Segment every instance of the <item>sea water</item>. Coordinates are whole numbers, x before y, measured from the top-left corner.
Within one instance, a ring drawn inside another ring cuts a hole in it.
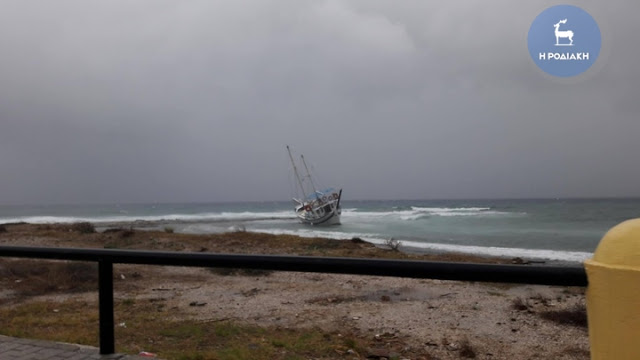
[[[315,227],[299,223],[294,216],[292,202],[269,202],[169,204],[56,205],[34,206],[0,206],[0,224],[15,222],[45,223],[90,221],[100,228],[120,226],[154,229],[172,228],[177,232],[202,234],[223,232],[241,228],[247,231],[342,239],[360,238],[379,245],[391,238],[400,241],[402,247],[410,251],[449,251],[477,254],[568,261],[581,261],[590,257],[606,231],[624,220],[640,217],[640,199],[546,199],[542,200],[424,200],[342,201],[342,225],[323,227]]]

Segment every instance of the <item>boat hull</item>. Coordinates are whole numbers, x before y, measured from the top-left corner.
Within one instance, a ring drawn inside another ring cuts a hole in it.
[[[301,223],[309,225],[319,226],[340,225],[340,218],[341,212],[339,208],[334,211],[332,211],[325,215],[320,217],[314,216],[308,216],[304,210],[296,214]]]
[[[323,194],[319,192],[316,200],[300,203],[298,207],[295,208],[296,215],[302,223],[310,225],[339,225],[341,212],[340,202],[342,193],[342,189],[339,192]]]

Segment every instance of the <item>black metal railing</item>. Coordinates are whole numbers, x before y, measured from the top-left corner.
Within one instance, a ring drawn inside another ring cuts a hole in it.
[[[14,257],[97,262],[99,266],[99,312],[100,354],[111,354],[115,352],[113,284],[113,264],[133,264],[177,266],[254,269],[267,270],[351,274],[466,281],[533,284],[565,286],[587,286],[587,279],[584,267],[509,265],[375,259],[323,257],[225,254],[93,249],[0,246],[0,257]]]

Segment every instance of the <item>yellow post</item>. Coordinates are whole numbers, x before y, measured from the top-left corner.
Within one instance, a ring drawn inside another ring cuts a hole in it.
[[[589,283],[587,290],[587,308],[589,327],[589,335],[592,360],[635,360],[640,359],[640,219],[632,219],[624,222],[614,227],[607,232],[599,244],[592,259],[584,261]]]

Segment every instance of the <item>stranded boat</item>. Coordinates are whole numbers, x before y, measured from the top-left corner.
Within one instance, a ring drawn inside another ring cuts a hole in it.
[[[293,198],[295,205],[295,213],[297,217],[302,223],[310,225],[335,225],[340,224],[340,219],[341,211],[340,204],[342,189],[338,190],[331,188],[322,190],[318,190],[311,176],[303,155],[300,156],[300,160],[304,167],[306,174],[301,177],[290,150],[289,146],[286,147],[292,164],[297,184],[297,189],[300,193],[301,198]]]

